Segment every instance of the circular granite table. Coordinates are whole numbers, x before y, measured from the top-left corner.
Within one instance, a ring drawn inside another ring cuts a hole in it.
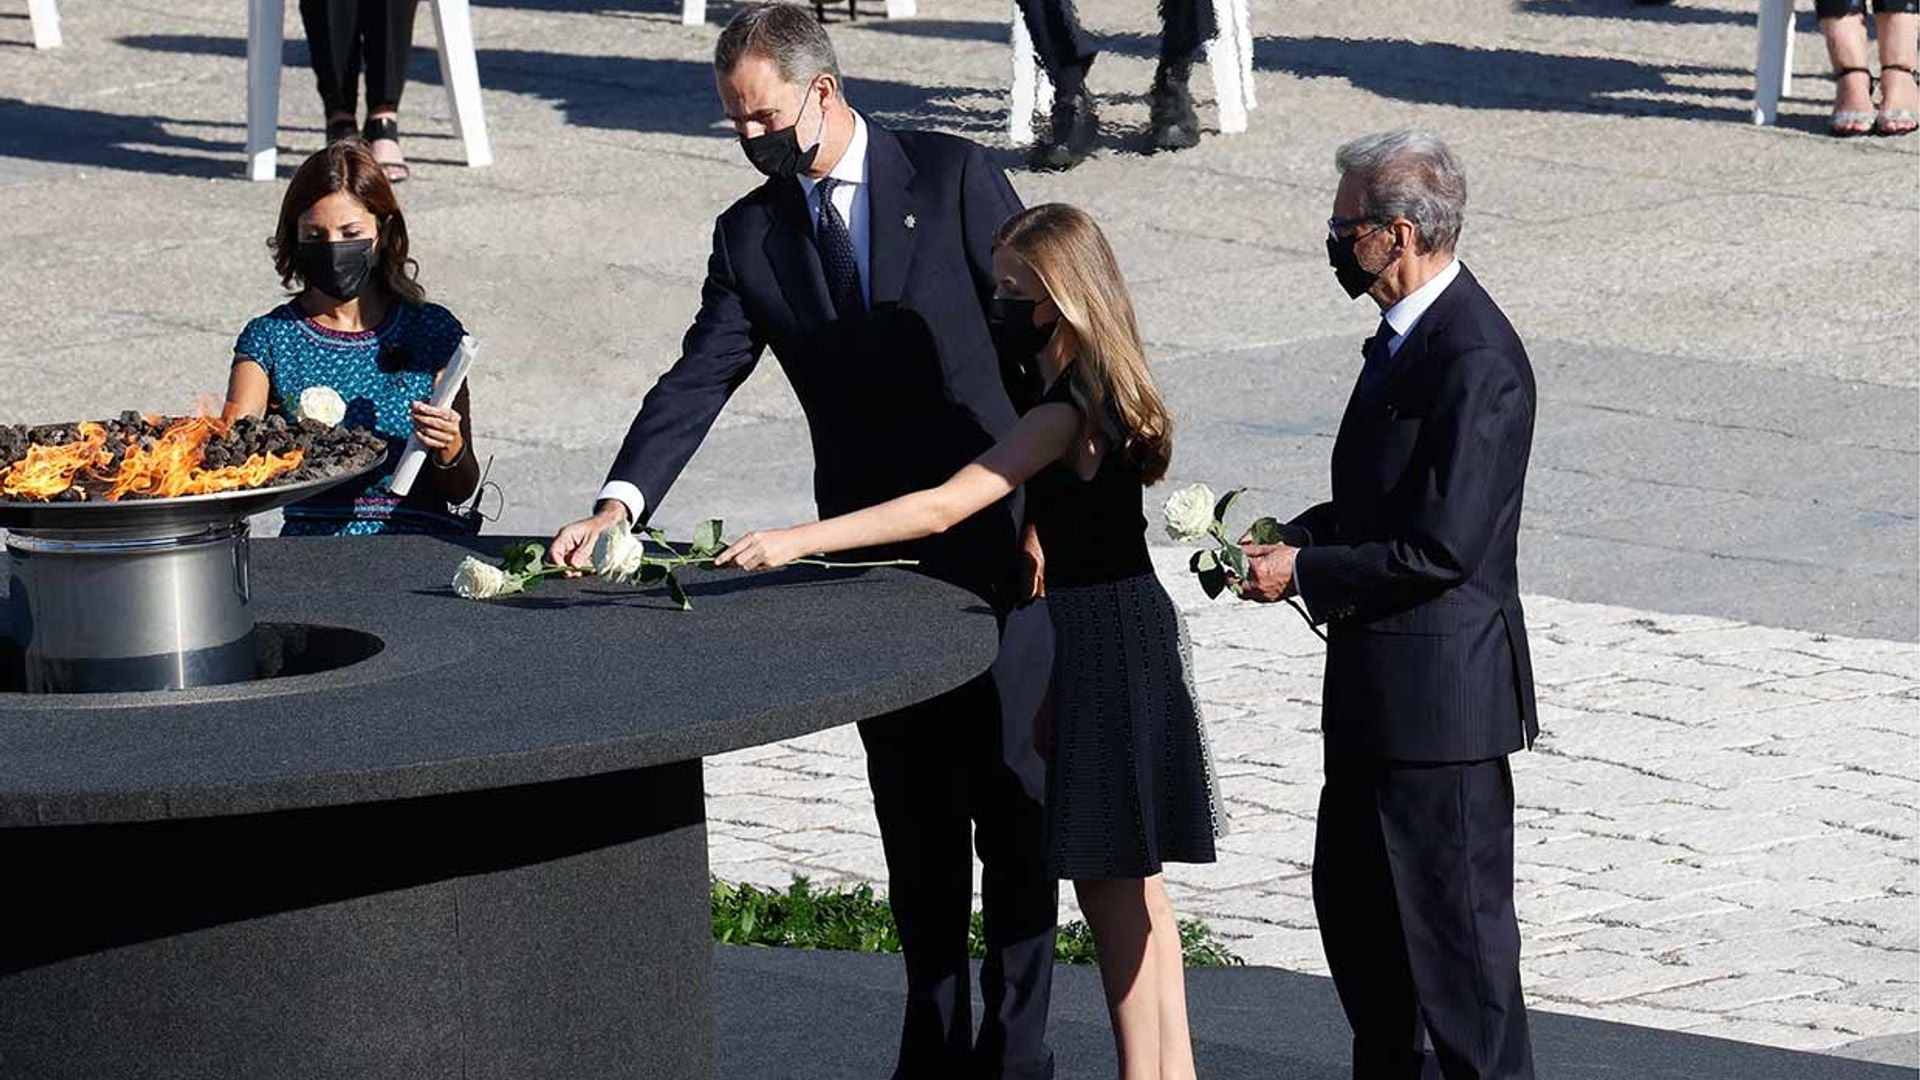
[[[712,1073],[710,912],[700,758],[888,713],[961,685],[991,664],[995,619],[972,595],[908,571],[790,571],[768,576],[692,575],[693,613],[683,613],[659,592],[618,589],[592,579],[544,582],[531,594],[481,604],[456,598],[445,584],[466,548],[445,540],[400,537],[256,541],[251,584],[262,636],[291,670],[369,653],[348,666],[221,687],[142,694],[39,696],[0,692],[0,855],[7,915],[0,938],[0,1076],[242,1078],[702,1078]],[[507,538],[468,542],[493,554]]]

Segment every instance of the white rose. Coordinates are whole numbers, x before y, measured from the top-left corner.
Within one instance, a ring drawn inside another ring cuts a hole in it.
[[[1171,538],[1179,542],[1189,542],[1201,539],[1209,534],[1213,528],[1216,497],[1206,484],[1196,484],[1175,492],[1166,502],[1163,513],[1166,529]]]
[[[604,532],[594,558],[594,568],[600,576],[614,580],[626,580],[635,577],[641,570],[644,560],[644,545],[633,533],[624,528],[616,527]]]
[[[297,414],[300,419],[310,419],[329,425],[339,425],[345,417],[346,405],[340,394],[329,386],[314,386],[306,389],[300,394],[297,405]]]
[[[460,563],[452,580],[452,588],[461,598],[482,600],[494,598],[515,589],[509,589],[510,577],[504,570],[469,555]]]

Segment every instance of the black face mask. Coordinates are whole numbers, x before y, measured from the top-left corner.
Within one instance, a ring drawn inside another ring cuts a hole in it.
[[[1057,320],[1038,326],[1034,325],[1034,314],[1039,301],[1028,299],[994,297],[989,301],[988,323],[997,347],[1008,359],[1026,360],[1037,356],[1049,343],[1057,327]]]
[[[340,301],[352,300],[362,292],[371,279],[374,265],[374,242],[371,238],[336,242],[304,241],[297,243],[295,253],[295,269],[306,284]]]
[[[802,101],[794,125],[751,138],[740,136],[740,142],[746,157],[756,170],[773,179],[790,180],[810,170],[819,153],[825,118],[823,110],[816,131],[814,144],[803,151],[799,145],[797,132],[807,99],[813,95],[810,89]]]
[[[1351,299],[1355,299],[1368,292],[1392,260],[1378,270],[1370,271],[1363,267],[1355,250],[1358,240],[1368,233],[1339,238],[1329,235],[1326,240],[1329,263],[1335,273],[1339,283]]]

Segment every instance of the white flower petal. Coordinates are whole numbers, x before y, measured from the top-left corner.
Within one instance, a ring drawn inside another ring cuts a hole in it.
[[[298,399],[296,410],[299,419],[310,419],[330,425],[338,425],[345,419],[346,405],[341,395],[330,386],[314,386],[303,390]]]
[[[1166,502],[1163,512],[1166,530],[1171,538],[1180,542],[1190,542],[1207,536],[1214,524],[1213,514],[1217,499],[1206,484],[1196,484],[1175,492]]]
[[[460,563],[452,580],[452,586],[456,594],[464,598],[482,600],[494,598],[507,591],[509,576],[504,570],[469,555]]]

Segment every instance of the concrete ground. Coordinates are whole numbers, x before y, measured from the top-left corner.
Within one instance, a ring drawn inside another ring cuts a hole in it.
[[[1385,8],[1325,0],[1253,4],[1259,106],[1250,132],[1167,157],[1132,153],[1154,55],[1151,3],[1085,0],[1080,7],[1108,50],[1091,77],[1110,130],[1102,156],[1066,176],[1013,175],[1026,201],[1070,200],[1094,211],[1118,248],[1179,427],[1173,481],[1251,486],[1259,508],[1282,513],[1323,496],[1330,440],[1376,313],[1340,295],[1320,247],[1338,143],[1365,130],[1418,124],[1446,135],[1468,163],[1471,196],[1462,253],[1528,341],[1542,392],[1521,564],[1540,652],[1547,741],[1518,764],[1530,981],[1538,1007],[1920,1065],[1920,754],[1920,318],[1920,138],[1837,141],[1820,134],[1831,88],[1809,13],[1796,36],[1797,90],[1774,129],[1747,123],[1754,47],[1751,4],[1726,0],[1643,7],[1621,0],[1442,0]],[[424,282],[485,344],[474,387],[478,444],[503,495],[496,530],[543,532],[585,508],[642,393],[671,361],[694,304],[712,217],[755,180],[721,126],[706,64],[716,27],[683,28],[667,0],[478,0],[474,16],[497,166],[462,168],[423,20],[404,120],[417,175],[403,190]],[[280,297],[265,248],[281,186],[241,182],[245,15],[238,0],[68,0],[64,50],[35,53],[21,9],[0,16],[0,423],[188,407],[221,389],[233,336]],[[1312,972],[1320,962],[1301,885],[1313,775],[1318,653],[1282,612],[1242,612],[1188,598],[1236,811],[1246,820],[1228,861],[1176,879],[1184,905],[1221,923],[1254,959]],[[1001,6],[923,0],[920,19],[832,25],[855,103],[887,123],[942,127],[1000,146],[1009,63]],[[715,763],[716,867],[875,877],[878,853],[851,749],[830,741],[772,752],[833,758],[824,786],[794,776],[773,809],[729,803],[756,757]],[[675,531],[723,515],[736,530],[809,515],[805,430],[775,364],[743,388],[657,520]],[[319,108],[297,39],[285,48],[281,175],[320,143]],[[763,830],[817,834],[770,862],[753,848]]]

